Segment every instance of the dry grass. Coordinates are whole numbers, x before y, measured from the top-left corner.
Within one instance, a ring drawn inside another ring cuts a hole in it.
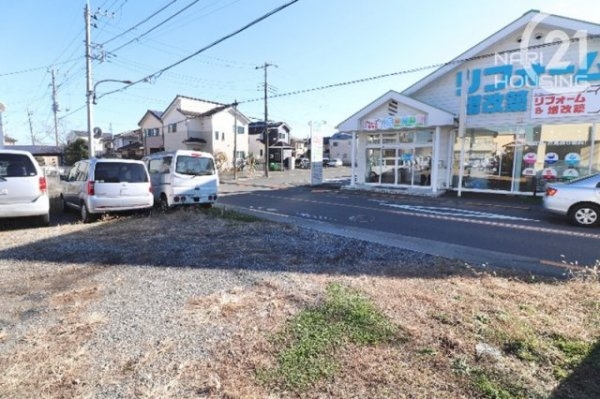
[[[50,295],[46,303],[56,320],[43,327],[37,328],[26,333],[10,352],[0,354],[0,367],[3,371],[0,381],[0,397],[14,398],[37,397],[93,397],[94,378],[86,372],[94,361],[87,355],[86,344],[94,332],[95,326],[106,321],[103,315],[96,313],[86,313],[85,309],[90,302],[100,298],[99,287],[85,287]]]
[[[345,283],[367,294],[395,324],[408,334],[408,340],[397,344],[366,347],[352,345],[338,350],[335,355],[343,365],[332,380],[322,381],[304,392],[276,392],[275,397],[391,398],[406,397],[426,398],[486,397],[474,385],[469,370],[481,369],[492,375],[498,373],[505,381],[512,381],[530,397],[548,397],[559,382],[548,362],[521,360],[506,353],[496,361],[477,357],[475,349],[478,343],[487,343],[502,349],[507,342],[531,337],[540,340],[553,336],[561,336],[591,344],[600,337],[600,288],[596,282],[574,281],[563,283],[530,283],[485,275],[468,277],[461,276],[442,279],[338,278],[301,275],[283,286],[272,282],[249,291],[221,293],[212,297],[192,300],[186,310],[194,315],[196,323],[209,323],[236,331],[231,340],[214,343],[213,362],[200,367],[202,374],[218,375],[219,388],[206,386],[212,397],[268,397],[273,388],[262,385],[256,378],[256,370],[274,365],[275,353],[269,337],[279,330],[292,315],[317,301],[327,284],[333,281]],[[555,356],[546,345],[541,347],[550,356]],[[459,372],[461,363],[467,372]],[[292,293],[288,291],[290,286],[296,287]]]
[[[177,347],[176,337],[159,340],[150,336],[139,343],[138,356],[130,356],[125,348],[115,347],[111,356],[118,367],[98,367],[88,351],[97,327],[110,322],[106,315],[89,312],[89,305],[103,300],[107,288],[93,283],[92,277],[104,269],[87,266],[64,267],[40,274],[29,268],[22,273],[0,280],[0,398],[96,398],[101,386],[128,384],[127,397],[144,398],[447,398],[562,398],[557,387],[567,384],[590,349],[600,338],[600,282],[589,275],[567,281],[531,281],[504,274],[481,273],[439,260],[435,268],[419,271],[419,267],[402,276],[324,274],[282,272],[252,286],[218,291],[213,295],[189,297],[181,310],[171,316],[188,329],[204,328],[214,331],[214,338],[201,343],[210,350],[208,359],[190,358],[180,363],[168,360]],[[339,369],[331,376],[303,389],[291,389],[259,379],[259,371],[276,366],[279,348],[273,339],[295,315],[320,303],[330,283],[340,283],[364,294],[402,333],[402,340],[374,345],[343,344],[332,351]],[[16,322],[35,310],[43,309],[48,319],[46,324],[27,330],[17,341],[1,323],[3,319]],[[203,224],[205,228],[212,226],[215,249],[230,241],[231,221]],[[142,223],[132,223],[128,234],[111,226],[100,240],[138,235],[144,240]],[[481,342],[497,348],[500,353],[498,357],[477,354],[476,348]],[[579,381],[598,390],[599,378]],[[158,383],[147,378],[153,373],[160,373],[166,382]],[[259,237],[260,226],[253,226],[252,235]],[[160,234],[170,235],[168,228]]]

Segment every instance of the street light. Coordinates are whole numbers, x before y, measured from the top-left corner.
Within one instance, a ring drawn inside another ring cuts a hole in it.
[[[108,79],[104,79],[99,81],[94,84],[92,89],[88,90],[87,97],[87,124],[88,136],[89,158],[92,158],[95,154],[93,138],[93,107],[96,103],[96,88],[100,83],[111,82],[121,83],[129,85],[133,83],[132,81],[128,80]]]

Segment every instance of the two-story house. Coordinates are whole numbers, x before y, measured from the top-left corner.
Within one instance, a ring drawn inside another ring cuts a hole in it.
[[[339,132],[332,135],[329,139],[329,155],[330,159],[341,159],[344,165],[350,165],[351,163],[352,137],[351,133]]]
[[[223,104],[191,97],[178,95],[161,114],[148,110],[139,123],[140,127],[144,133],[144,146],[148,153],[163,149],[167,151],[179,149],[199,150],[209,152],[214,155],[223,154],[226,161],[226,167],[232,167],[234,158],[244,158],[248,153],[248,129],[249,119],[230,104]],[[161,140],[163,145],[158,146]]]
[[[280,152],[280,148],[289,148],[291,127],[284,122],[268,122],[268,132],[270,151],[270,159],[281,157]],[[250,136],[249,143],[249,152],[260,162],[264,160],[265,143],[264,139],[265,123],[262,121],[249,123],[248,128]]]
[[[112,142],[111,152],[117,156],[122,158],[133,159],[141,159],[144,155],[144,147],[142,143],[142,134],[141,129],[137,129],[124,132],[114,135]]]
[[[162,119],[163,111],[147,110],[144,115],[138,123],[142,131],[142,142],[144,154],[150,154],[164,150],[164,125]]]

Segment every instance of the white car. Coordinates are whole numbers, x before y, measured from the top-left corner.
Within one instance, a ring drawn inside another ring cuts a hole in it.
[[[328,167],[339,167],[343,165],[343,164],[342,160],[338,158],[333,158],[335,159],[330,159],[327,164]]]
[[[61,192],[60,196],[62,209],[66,211],[70,208],[78,210],[84,223],[89,223],[101,214],[125,211],[135,211],[150,212],[154,201],[149,175],[145,165],[142,161],[123,159],[93,158],[89,160],[81,160],[74,165],[66,176],[61,176]]]
[[[50,220],[49,210],[50,206],[46,177],[39,165],[31,153],[24,151],[1,149],[0,154],[0,218],[31,217],[37,217],[41,225],[48,225]]]
[[[600,173],[590,175],[586,176],[562,183],[551,183],[546,186],[545,193],[543,200],[543,206],[547,211],[567,216],[571,223],[578,226],[598,226],[600,223]]]

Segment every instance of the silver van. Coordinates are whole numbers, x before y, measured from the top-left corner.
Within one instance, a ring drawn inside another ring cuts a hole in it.
[[[50,220],[49,209],[50,210],[47,182],[45,175],[32,154],[26,151],[0,149],[0,218],[31,217],[37,217],[41,225],[48,225]]]
[[[103,213],[111,213],[136,210],[149,212],[154,203],[148,172],[143,162],[136,160],[100,158],[93,158],[89,160],[81,160],[72,167],[67,175],[61,175],[61,190],[60,199],[64,212],[71,208],[78,210],[84,223],[90,222]]]

